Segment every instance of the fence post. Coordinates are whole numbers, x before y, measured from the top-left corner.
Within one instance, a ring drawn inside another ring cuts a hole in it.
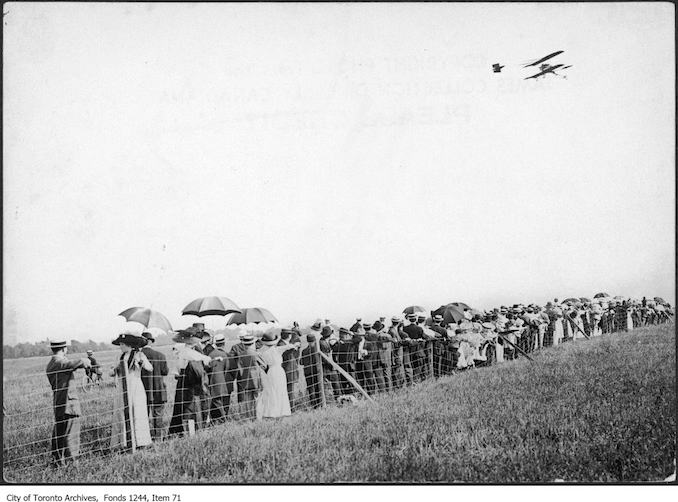
[[[322,364],[322,359],[321,355],[319,333],[315,338],[315,350],[317,351],[318,357],[314,359],[317,361],[317,368],[316,368],[319,381],[321,403],[321,407],[326,407],[326,399],[324,378],[324,374]]]
[[[428,371],[429,377],[429,378],[433,379],[435,375],[434,370],[434,364],[433,345],[433,341],[427,341],[426,344],[428,360],[429,372]]]

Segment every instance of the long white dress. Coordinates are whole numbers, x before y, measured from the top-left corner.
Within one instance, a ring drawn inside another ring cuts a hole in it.
[[[282,364],[283,360],[282,355],[284,351],[290,348],[289,346],[263,346],[260,350],[260,356],[264,363],[268,366],[268,370],[261,373],[262,379],[262,391],[257,400],[257,418],[268,417],[273,418],[292,415],[287,390],[287,380]]]
[[[137,447],[150,445],[152,441],[148,416],[146,394],[141,378],[141,368],[135,365],[128,369],[129,353],[126,353],[116,368],[116,383],[117,391],[114,397],[114,410],[110,449],[131,448],[133,444]],[[128,425],[130,434],[128,436]]]

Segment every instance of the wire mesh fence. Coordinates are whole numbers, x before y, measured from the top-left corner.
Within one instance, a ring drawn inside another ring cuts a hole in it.
[[[100,353],[101,378],[96,382],[82,369],[74,370],[64,385],[69,387],[69,399],[75,398],[79,405],[78,417],[55,418],[54,393],[44,372],[33,366],[27,369],[5,368],[3,383],[3,470],[7,481],[19,481],[25,469],[41,469],[67,457],[103,456],[149,446],[154,442],[195,434],[216,427],[227,427],[231,423],[283,416],[329,406],[341,406],[360,399],[371,400],[374,396],[471,369],[531,357],[536,352],[560,344],[670,321],[671,314],[630,308],[605,311],[553,309],[519,315],[495,315],[449,323],[421,320],[361,326],[353,330],[317,330],[306,336],[298,333],[273,345],[234,343],[208,351],[209,362],[178,360],[169,347],[155,348],[167,361],[167,374],[155,376],[165,386],[161,399],[145,388],[139,370],[130,369],[123,374],[113,370],[121,364],[119,352]],[[39,365],[46,364],[48,358],[40,358]]]

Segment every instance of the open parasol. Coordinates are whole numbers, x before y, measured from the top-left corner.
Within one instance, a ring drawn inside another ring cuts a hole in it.
[[[161,330],[167,334],[173,330],[168,319],[164,315],[157,311],[148,308],[140,307],[133,307],[125,310],[117,315],[124,317],[129,322],[136,322],[151,330]]]

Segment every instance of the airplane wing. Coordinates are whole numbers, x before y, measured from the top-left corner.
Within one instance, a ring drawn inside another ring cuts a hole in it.
[[[526,68],[530,66],[535,66],[562,53],[565,52],[561,50],[548,55],[530,64],[525,65],[524,68]]]
[[[529,77],[527,77],[523,80],[526,80],[532,78],[536,78],[540,76],[544,75],[548,73],[553,73],[555,74],[554,70],[559,69],[563,66],[562,64],[558,64],[558,65],[549,66],[549,67],[538,73]]]
[[[525,78],[524,80],[530,79],[532,78],[536,78],[546,74],[547,73],[551,72],[551,70],[549,69],[540,72],[536,74]]]

